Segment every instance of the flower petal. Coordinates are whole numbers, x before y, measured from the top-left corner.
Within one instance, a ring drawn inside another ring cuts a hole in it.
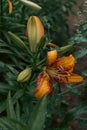
[[[56,64],[58,65],[56,66],[61,66],[67,71],[69,71],[69,69],[71,73],[73,70],[73,68],[75,64],[75,58],[71,55],[70,55],[59,59],[58,59]]]
[[[83,77],[77,74],[73,74],[67,77],[68,83],[68,84],[73,83],[78,83],[83,81]]]
[[[51,50],[53,51],[48,51],[47,56],[47,66],[49,66],[53,64],[56,60],[58,56],[57,50]]]
[[[45,71],[44,71],[40,73],[38,77],[37,84],[36,92],[35,93],[35,97],[40,98],[46,94],[48,94],[52,91],[52,87],[49,76],[48,75]]]
[[[56,78],[54,78],[57,82],[63,84],[67,84],[78,83],[83,81],[83,77],[77,74],[71,73],[73,74],[63,75],[62,75]]]

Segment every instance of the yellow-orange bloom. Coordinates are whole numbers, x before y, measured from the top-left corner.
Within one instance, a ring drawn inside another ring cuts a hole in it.
[[[50,51],[47,53],[47,61],[46,72],[49,73],[47,74],[58,82],[64,84],[77,83],[82,81],[83,79],[83,77],[77,74],[72,73],[75,65],[75,58],[71,55],[63,57],[58,59],[57,55],[57,51],[56,50]]]
[[[7,0],[9,5],[9,13],[12,13],[12,4],[10,0]]]
[[[83,81],[83,77],[77,74],[74,74],[73,71],[75,64],[75,58],[71,55],[63,57],[58,59],[58,54],[56,50],[52,50],[54,51],[49,51],[47,54],[47,64],[45,69],[46,70],[42,72],[42,73],[44,72],[46,76],[45,75],[45,79],[43,75],[41,79],[42,80],[37,80],[38,84],[37,85],[37,89],[35,95],[37,98],[41,98],[44,94],[48,94],[50,92],[52,85],[49,84],[51,84],[50,80],[53,79],[59,83],[63,84],[67,84],[78,83]]]

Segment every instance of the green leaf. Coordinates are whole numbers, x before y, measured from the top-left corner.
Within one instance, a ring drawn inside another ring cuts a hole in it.
[[[83,114],[87,113],[87,101],[85,101],[81,103],[77,106],[73,108],[67,112],[65,117],[61,125],[62,129],[64,126],[67,126],[68,122],[71,122],[75,120],[80,118]]]
[[[0,118],[0,127],[4,129],[2,130],[15,130],[15,128],[13,124],[10,123],[12,122],[8,122],[10,121],[6,118]]]
[[[80,50],[75,52],[74,55],[76,59],[80,59],[81,58],[87,54],[87,49],[83,48]]]
[[[84,70],[82,73],[82,74],[86,79],[87,77],[87,70]]]
[[[28,126],[22,122],[15,119],[10,119],[8,120],[12,122],[11,123],[15,124],[20,127],[19,128],[19,129],[16,130],[30,130],[26,127]]]
[[[11,97],[11,93],[9,91],[8,95],[7,104],[7,114],[9,118],[16,118],[16,115],[15,114],[13,105]]]
[[[16,107],[16,111],[15,114],[16,112],[16,117],[19,122],[20,118],[20,110],[19,103],[17,101]]]
[[[29,122],[29,125],[28,126],[29,130],[43,130],[43,127],[45,120],[47,109],[47,96],[44,96],[39,102],[36,106],[34,110],[31,115]]]
[[[2,130],[28,130],[25,124],[20,121],[17,120],[12,118],[12,119],[7,118],[3,117],[1,118],[0,119],[0,127],[4,129]]]
[[[12,91],[16,90],[15,86],[11,86],[8,84],[1,82],[0,85],[0,93],[3,94],[1,93],[6,93],[10,90],[14,90]]]
[[[0,49],[0,53],[8,54],[13,55],[14,53],[9,50],[5,49]]]
[[[24,93],[23,90],[18,90],[14,95],[12,98],[12,104],[15,104],[17,102],[19,98],[23,96]],[[7,107],[7,100],[6,100],[1,103],[0,104],[0,113],[4,111]]]
[[[69,45],[58,48],[58,51],[59,55],[63,54],[71,50],[71,48],[72,50],[74,46],[72,45],[74,44],[70,45]]]

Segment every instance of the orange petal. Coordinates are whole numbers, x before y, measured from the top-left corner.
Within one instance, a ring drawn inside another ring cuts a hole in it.
[[[72,73],[74,69],[72,66],[68,71],[70,73]]]
[[[47,73],[43,71],[43,72],[40,73],[38,77],[37,84],[36,92],[35,93],[35,97],[40,98],[46,94],[49,94],[52,90],[52,86],[50,80],[50,79]]]
[[[10,0],[7,0],[9,5],[9,13],[12,13],[12,4]]]
[[[49,66],[53,64],[56,60],[58,56],[57,50],[51,50],[53,51],[48,51],[47,56],[47,66]]]
[[[83,81],[83,77],[77,74],[71,73],[73,74],[64,75],[62,74],[61,76],[54,78],[58,83],[65,84],[69,84],[78,83]]]
[[[37,41],[38,43],[40,39],[43,35],[44,37],[44,27],[42,23],[39,18],[40,17],[34,16],[37,26]]]
[[[73,83],[78,83],[83,81],[83,77],[77,74],[72,74],[72,75],[67,77],[68,84]]]
[[[57,60],[57,66],[61,66],[67,71],[68,70],[69,72],[69,69],[71,73],[73,70],[73,68],[75,64],[75,58],[71,55],[64,57]]]

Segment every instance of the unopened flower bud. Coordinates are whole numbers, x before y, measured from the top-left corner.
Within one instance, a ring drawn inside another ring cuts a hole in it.
[[[28,21],[27,26],[27,30],[28,38],[30,46],[30,48],[32,52],[36,52],[36,46],[37,44],[40,40],[43,35],[44,37],[44,27],[42,23],[38,17],[36,16],[31,16]]]
[[[25,43],[15,34],[11,32],[8,32],[8,34],[11,39],[16,45],[22,49],[25,49],[26,47]]]
[[[30,69],[32,68],[27,68],[25,69],[19,73],[18,78],[17,76],[17,81],[20,82],[25,82],[29,80],[31,75],[32,70]]]
[[[28,6],[36,10],[38,10],[42,9],[42,7],[35,3],[28,0],[20,0],[21,2],[27,6]]]
[[[9,14],[13,13],[12,12],[12,7],[13,9],[12,5],[12,2],[9,0],[7,0],[9,5]]]

